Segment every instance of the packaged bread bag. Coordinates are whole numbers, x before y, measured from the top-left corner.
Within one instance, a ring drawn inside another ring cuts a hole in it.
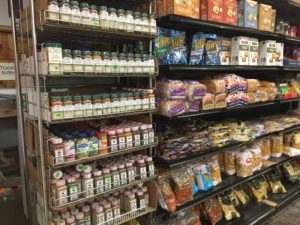
[[[252,175],[253,173],[252,167],[253,161],[253,156],[250,150],[248,149],[244,149],[240,151],[239,150],[236,156],[236,164],[237,176],[242,177],[247,177]]]

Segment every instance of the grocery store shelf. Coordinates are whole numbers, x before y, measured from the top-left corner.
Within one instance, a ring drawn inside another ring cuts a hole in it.
[[[222,183],[218,185],[212,189],[206,192],[202,192],[195,195],[193,200],[177,208],[176,212],[172,213],[169,213],[169,216],[173,216],[191,207],[195,206],[204,201],[224,192],[237,186],[241,184],[249,181],[269,171],[271,171],[274,166],[278,166],[283,164],[285,162],[290,160],[292,158],[290,158],[286,156],[283,156],[279,158],[272,158],[269,160],[275,163],[271,166],[267,167],[263,167],[261,170],[256,172],[252,175],[248,177],[238,177],[235,175],[230,176],[226,175],[222,175]],[[244,223],[240,223],[238,224],[243,224],[244,225]]]
[[[282,68],[284,70],[282,71],[286,71],[289,72],[287,71],[294,72],[300,72],[300,67],[290,67],[286,66]],[[300,46],[300,43],[299,44]]]
[[[256,138],[256,139],[244,142],[231,144],[220,148],[213,148],[209,149],[204,152],[196,152],[187,156],[186,157],[173,160],[166,160],[162,158],[157,157],[156,161],[161,165],[164,166],[171,167],[169,168],[174,167],[188,162],[210,156],[215,155],[215,154],[227,151],[232,150],[243,147],[243,146],[251,144],[257,141],[262,139],[271,137],[278,134],[281,134],[293,132],[295,130],[300,129],[300,125],[296,125],[289,128],[285,129],[281,131],[278,131],[267,134],[261,136]]]

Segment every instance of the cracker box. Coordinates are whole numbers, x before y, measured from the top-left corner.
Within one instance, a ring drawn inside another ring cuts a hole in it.
[[[201,19],[203,20],[207,20],[215,22],[224,23],[223,9],[224,1],[222,0],[201,0]]]
[[[258,29],[261,30],[267,31],[271,31],[271,27],[272,13],[272,6],[264,4],[259,4],[258,22]]]
[[[248,0],[239,0],[238,3],[237,9],[238,13],[237,18],[237,22],[238,26],[246,27],[251,28],[257,29],[257,20],[258,8],[258,4],[256,1]]]
[[[248,37],[244,37],[240,36],[238,37],[236,37],[232,38],[231,45],[231,65],[248,65],[249,63],[249,57],[250,41]]]
[[[189,17],[196,19],[199,19],[200,14],[199,12],[200,4],[200,0],[188,0],[184,1],[172,0],[167,0],[167,14],[173,14],[182,16]]]
[[[284,47],[284,43],[276,43],[276,55],[275,62],[276,66],[283,66],[283,59]]]
[[[222,42],[221,46],[220,57],[221,65],[230,65],[231,55],[231,39],[227,38],[222,38]]]
[[[249,65],[258,65],[259,49],[259,40],[254,38],[250,38],[250,44],[249,61]]]
[[[259,65],[271,66],[275,66],[276,64],[275,57],[276,59],[276,41],[270,40],[266,40],[268,41],[261,41],[259,45],[260,45],[259,61]]]
[[[224,14],[224,23],[234,25],[238,24],[237,23],[237,0],[225,0],[224,3],[224,10],[223,8]]]

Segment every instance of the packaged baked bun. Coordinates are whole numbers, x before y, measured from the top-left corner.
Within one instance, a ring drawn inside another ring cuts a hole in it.
[[[253,92],[257,91],[259,86],[260,86],[260,84],[259,80],[255,79],[247,79],[247,91],[252,92]]]
[[[187,99],[191,101],[199,100],[203,98],[205,95],[207,91],[207,90],[206,86],[197,81],[185,81],[184,83],[186,87]]]
[[[252,167],[253,161],[253,157],[251,151],[247,149],[243,149],[237,153],[236,160],[236,164],[237,176],[242,177],[247,177],[252,175],[253,174]]]
[[[262,165],[262,160],[261,149],[259,145],[255,144],[249,147],[249,148],[251,152],[253,157],[252,170],[253,172],[258,171],[261,169]]]
[[[221,93],[227,92],[226,91],[226,84],[224,79],[214,79],[210,80],[202,80],[201,83],[205,85],[207,87],[207,91],[214,94]]]
[[[156,89],[158,96],[165,99],[174,100],[182,99],[182,100],[186,98],[186,86],[182,81],[178,80],[166,80],[166,79],[157,82],[157,87]]]
[[[272,157],[276,157],[277,158],[282,156],[283,152],[283,137],[282,135],[278,135],[278,136],[271,137],[271,155]]]
[[[236,152],[234,151],[227,151],[225,152],[224,153],[224,169],[226,174],[228,175],[232,175],[236,173]]]

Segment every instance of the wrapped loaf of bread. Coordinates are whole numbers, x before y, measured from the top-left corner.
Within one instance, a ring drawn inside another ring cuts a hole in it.
[[[185,113],[185,105],[183,101],[181,100],[161,100],[159,103],[159,114],[169,117],[172,117]]]
[[[216,94],[215,97],[215,107],[216,109],[221,108],[225,108],[227,107],[226,96],[227,96],[226,93],[218,93],[220,94]]]
[[[224,79],[214,79],[210,80],[204,80],[200,82],[205,85],[207,87],[207,91],[214,94],[220,93],[224,93],[226,90],[226,84]]]
[[[215,105],[215,96],[213,94],[209,93],[208,93],[201,99],[200,104],[200,109],[203,110],[207,110],[214,109]]]
[[[185,111],[188,112],[196,112],[200,111],[200,101],[202,100],[199,100],[195,101],[187,101],[183,102],[185,103]]]
[[[192,101],[199,100],[203,98],[207,91],[207,90],[206,86],[197,81],[185,81],[187,95],[187,99],[190,101]]]
[[[248,92],[252,92],[257,91],[259,86],[260,86],[260,84],[259,80],[255,79],[247,79],[247,90]]]
[[[246,92],[248,96],[248,102],[249,104],[253,104],[256,103],[256,97],[255,92]]]
[[[182,81],[178,80],[162,80],[157,82],[157,86],[156,91],[159,97],[161,97],[165,99],[174,100],[182,99],[182,100],[186,98],[186,86]]]

